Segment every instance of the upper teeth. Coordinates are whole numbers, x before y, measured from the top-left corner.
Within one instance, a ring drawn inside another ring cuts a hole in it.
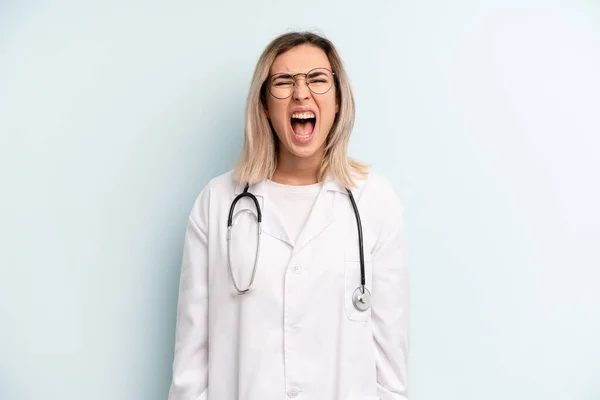
[[[292,114],[292,118],[300,119],[304,119],[315,118],[315,116],[313,112],[299,112]]]

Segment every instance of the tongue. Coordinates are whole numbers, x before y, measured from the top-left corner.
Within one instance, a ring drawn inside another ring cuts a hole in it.
[[[307,135],[311,134],[314,128],[314,123],[310,120],[306,120],[306,122],[301,122],[297,120],[293,120],[292,122],[292,126],[293,130],[296,135]]]

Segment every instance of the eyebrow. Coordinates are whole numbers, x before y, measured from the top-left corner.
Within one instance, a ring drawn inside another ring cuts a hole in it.
[[[314,72],[313,72],[308,76],[312,77],[316,77],[321,75],[325,75],[325,73],[320,71],[316,71]]]
[[[291,76],[295,75],[289,72],[277,72],[270,75],[273,76],[278,76],[276,77],[283,76]],[[320,75],[325,75],[325,73],[320,71],[317,71],[313,72],[309,75],[312,77]],[[308,71],[309,72],[315,69],[327,69],[323,67],[315,67]]]

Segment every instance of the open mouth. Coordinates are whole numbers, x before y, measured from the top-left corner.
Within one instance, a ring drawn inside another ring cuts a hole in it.
[[[297,112],[292,115],[291,120],[291,126],[295,137],[298,141],[302,142],[306,142],[310,140],[314,132],[316,124],[316,117],[314,113],[309,111],[310,112]]]

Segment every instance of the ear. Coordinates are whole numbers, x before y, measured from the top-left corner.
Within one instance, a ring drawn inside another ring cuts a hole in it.
[[[268,108],[265,106],[263,107],[266,118],[269,119],[269,115]]]
[[[339,104],[336,99],[335,113],[337,114],[339,111]]]

